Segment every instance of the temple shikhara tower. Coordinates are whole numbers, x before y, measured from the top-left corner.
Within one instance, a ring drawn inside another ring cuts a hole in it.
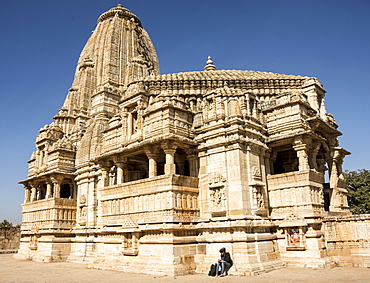
[[[138,17],[119,4],[100,16],[96,27],[80,55],[73,82],[63,105],[54,118],[55,122],[41,128],[36,139],[36,149],[29,158],[28,178],[20,182],[25,187],[21,245],[17,257],[42,261],[65,261],[86,263],[93,267],[126,271],[178,275],[206,271],[216,260],[223,246],[231,253],[234,263],[230,273],[242,275],[265,271],[291,264],[298,266],[324,267],[336,264],[341,255],[329,252],[343,249],[338,240],[347,220],[356,218],[349,213],[346,185],[342,172],[343,158],[350,153],[339,146],[338,138],[341,134],[333,116],[326,112],[324,88],[316,78],[256,71],[218,70],[209,56],[202,71],[161,75],[154,46]]]

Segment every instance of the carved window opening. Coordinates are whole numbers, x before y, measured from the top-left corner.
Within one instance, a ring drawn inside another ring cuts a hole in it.
[[[116,166],[112,166],[109,172],[109,185],[113,185],[117,184],[117,168]]]
[[[325,171],[327,171],[327,164],[326,159],[327,151],[321,146],[318,152],[316,157],[316,161],[317,171],[318,171],[325,174]]]
[[[253,116],[254,112],[255,114],[256,103],[256,99],[254,98],[250,98],[249,101],[249,113],[247,113],[251,116]]]
[[[287,173],[289,172],[298,171],[298,159],[296,151],[294,149],[290,149],[290,150],[281,151],[277,152],[276,158],[273,163],[273,168],[274,174],[278,174]]]
[[[324,186],[324,209],[325,211],[329,211],[331,197],[332,191],[330,188],[330,184],[329,183],[325,183]]]
[[[176,171],[177,174],[186,176],[190,176],[190,166],[189,161],[187,158],[187,156],[184,150],[180,148],[177,148],[175,155],[175,159]]]
[[[62,184],[61,187],[60,197],[63,198],[72,198],[71,190],[71,186],[68,184]]]
[[[125,233],[123,234],[122,245],[122,253],[123,255],[132,256],[137,256],[138,254],[138,233],[134,232],[128,232],[130,233]]]
[[[163,175],[165,174],[164,167],[165,164],[163,160],[162,162],[158,162],[157,165],[157,176],[159,175]]]
[[[304,231],[303,227],[297,226],[299,227],[293,227],[285,228],[287,233],[286,234],[287,245],[286,249],[287,251],[291,250],[292,251],[296,250],[300,251],[301,250],[305,250],[305,242]]]
[[[141,126],[139,122],[140,116],[139,118],[139,113],[138,104],[137,103],[130,105],[131,106],[125,108],[128,114],[128,118],[127,131],[128,136],[130,136],[136,134],[141,128]]]
[[[256,117],[257,111],[257,99],[254,95],[250,94],[246,94],[246,114],[250,116]]]
[[[46,154],[45,150],[45,146],[41,146],[39,147],[38,148],[38,159],[37,166],[40,167],[44,166]]]
[[[146,178],[150,177],[149,176],[149,162],[147,157],[144,153],[139,155],[131,156],[128,160],[128,164],[127,162],[125,181],[130,182],[130,181],[134,181]]]
[[[132,120],[131,127],[132,127],[131,129],[131,133],[134,134],[138,131],[138,113],[136,112],[132,112],[131,114]]]
[[[166,174],[165,173],[165,155],[163,151],[164,150],[159,150],[158,153],[158,155],[156,159],[157,172],[157,176]]]
[[[39,184],[37,191],[37,200],[41,200],[46,198],[46,183],[43,182]]]
[[[61,185],[60,190],[60,198],[68,198],[70,199],[75,198],[75,195],[73,181],[70,179],[64,179]]]

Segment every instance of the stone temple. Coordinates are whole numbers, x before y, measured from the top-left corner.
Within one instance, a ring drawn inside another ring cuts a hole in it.
[[[339,146],[337,137],[341,135],[333,116],[326,112],[323,87],[316,78],[256,71],[218,70],[209,56],[203,71],[187,72],[161,75],[155,49],[139,18],[120,4],[99,16],[96,27],[80,55],[72,85],[62,107],[54,117],[55,122],[41,128],[36,139],[36,151],[30,156],[28,178],[20,182],[25,187],[21,243],[17,258],[48,262],[63,261],[86,263],[92,267],[134,272],[176,275],[205,272],[218,257],[220,248],[225,247],[231,253],[234,263],[230,274],[249,275],[289,265],[312,267],[324,267],[336,265],[370,266],[370,257],[362,258],[363,250],[369,246],[370,222],[367,216],[352,216],[348,209],[346,184],[342,174],[342,160],[349,152]]]

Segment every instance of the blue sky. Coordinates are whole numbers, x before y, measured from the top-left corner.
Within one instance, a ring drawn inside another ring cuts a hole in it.
[[[52,118],[62,105],[72,81],[78,57],[92,31],[100,14],[120,3],[140,18],[156,48],[162,73],[202,70],[209,54],[219,69],[255,70],[318,77],[327,92],[326,97],[327,112],[333,113],[343,135],[340,139],[341,146],[353,153],[345,159],[344,169],[355,170],[363,168],[370,169],[368,142],[370,138],[370,95],[369,91],[370,73],[370,1],[360,0],[343,1],[339,0],[274,1],[222,0],[67,0],[60,1],[48,0],[0,0],[0,127],[1,132],[0,147],[0,221],[6,219],[14,223],[20,223],[24,189],[17,182],[27,178],[27,160],[35,149],[34,142],[39,129],[44,125],[53,122]]]

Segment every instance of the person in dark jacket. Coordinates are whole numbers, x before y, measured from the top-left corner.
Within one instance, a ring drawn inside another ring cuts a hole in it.
[[[221,253],[221,259],[219,259],[216,268],[216,276],[224,277],[227,272],[231,267],[233,264],[233,262],[228,251],[227,253],[225,248],[221,248],[219,252]],[[218,275],[220,267],[221,267],[221,271],[220,275]]]

